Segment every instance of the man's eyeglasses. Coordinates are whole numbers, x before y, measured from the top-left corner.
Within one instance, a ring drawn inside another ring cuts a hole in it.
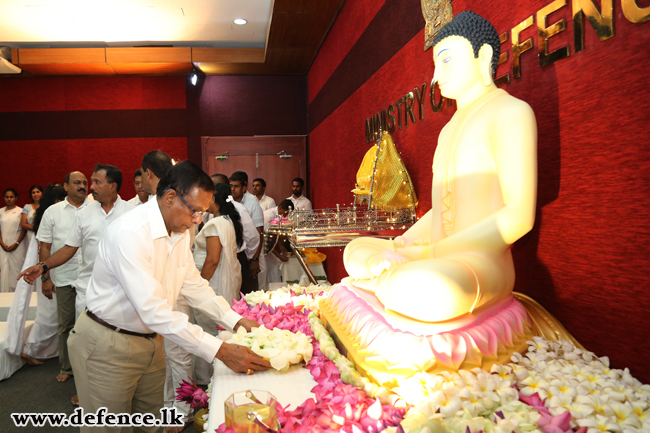
[[[168,187],[163,191],[173,190],[176,193],[179,198],[192,212],[191,218],[201,218],[206,211],[198,211],[191,206],[177,191],[172,188]]]

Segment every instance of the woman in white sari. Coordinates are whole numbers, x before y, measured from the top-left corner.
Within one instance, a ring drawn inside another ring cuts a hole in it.
[[[237,259],[237,251],[243,240],[243,231],[238,213],[233,204],[229,202],[230,188],[224,184],[217,184],[217,191],[215,195],[215,200],[208,211],[216,216],[208,221],[196,237],[195,242],[194,260],[203,278],[208,280],[215,293],[222,296],[232,305],[233,299],[239,299],[239,293],[241,285],[241,278],[240,265]]]
[[[0,292],[14,292],[16,287],[17,279],[24,261],[26,252],[26,243],[22,242],[27,232],[21,226],[21,215],[22,209],[16,205],[18,194],[13,188],[9,188],[4,191],[4,198],[6,206],[0,209]]]
[[[31,241],[35,234],[33,226],[36,212],[40,204],[40,201],[43,194],[43,188],[39,185],[33,185],[30,189],[30,195],[32,202],[31,204],[27,204],[23,209],[21,215],[21,225],[23,229],[27,231],[27,246],[29,247]]]
[[[213,203],[207,211],[216,216],[208,221],[196,237],[195,242],[194,258],[197,269],[201,272],[201,276],[207,280],[215,293],[222,296],[232,305],[233,299],[238,300],[241,286],[241,266],[237,258],[237,251],[243,242],[243,230],[238,212],[230,200],[230,186],[221,183],[216,185],[216,190]],[[212,365],[199,358],[194,356],[194,373],[197,383],[202,384],[210,383],[213,371]],[[194,309],[194,316],[195,322],[211,335],[217,335],[216,324],[198,311]]]
[[[58,357],[58,320],[56,298],[56,292],[53,299],[49,299],[44,296],[41,289],[41,282],[39,277],[32,286],[22,279],[17,282],[16,290],[8,316],[4,337],[0,342],[0,381],[8,378],[26,363],[33,365],[41,365],[44,359]],[[37,210],[31,214],[37,214],[30,223],[36,233],[45,210],[50,206],[64,199],[66,195],[65,190],[61,187],[52,188],[48,186]],[[33,236],[28,247],[23,270],[39,262],[38,255],[39,247],[37,239]],[[34,289],[37,294],[37,301],[36,316],[33,324],[25,327],[31,298]]]

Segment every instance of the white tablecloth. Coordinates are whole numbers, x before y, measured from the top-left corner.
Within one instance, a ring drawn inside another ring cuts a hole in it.
[[[208,432],[214,432],[217,427],[225,422],[224,402],[232,393],[248,390],[262,390],[267,391],[274,395],[279,403],[284,407],[289,403],[291,411],[309,398],[316,399],[311,389],[317,385],[310,372],[300,364],[290,367],[286,373],[281,373],[274,369],[249,375],[235,373],[218,360],[214,361],[214,374],[211,387],[212,391],[209,411]]]

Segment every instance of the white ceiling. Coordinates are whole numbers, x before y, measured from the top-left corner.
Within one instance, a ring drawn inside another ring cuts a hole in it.
[[[144,45],[164,45],[204,47],[265,47],[272,9],[273,0],[0,0],[0,45],[13,48],[102,47],[126,47]],[[233,24],[234,18],[244,18],[249,22],[244,25]]]

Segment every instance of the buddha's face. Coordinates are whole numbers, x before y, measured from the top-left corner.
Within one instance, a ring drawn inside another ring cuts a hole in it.
[[[459,36],[449,36],[434,46],[434,60],[435,68],[434,77],[437,81],[442,95],[445,97],[456,100],[460,98],[473,86],[482,84],[481,67],[481,58],[474,58],[474,52],[471,43],[463,37]]]

